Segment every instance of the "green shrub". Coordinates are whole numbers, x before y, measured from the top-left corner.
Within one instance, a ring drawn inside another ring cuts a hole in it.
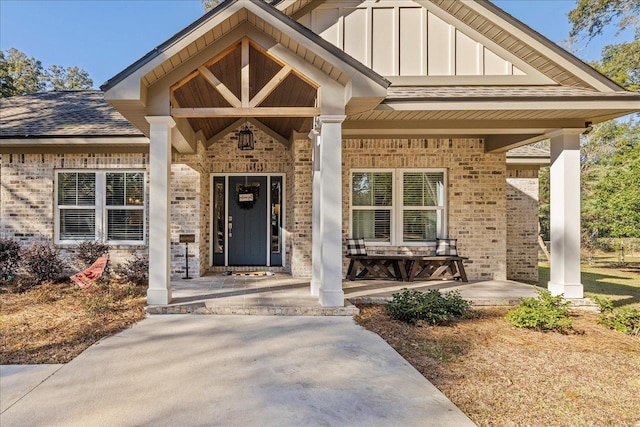
[[[123,264],[118,265],[114,270],[116,274],[127,281],[136,285],[144,285],[148,283],[149,263],[147,258],[137,254],[131,259]]]
[[[613,303],[610,299],[594,297],[594,301],[598,304],[600,311],[600,315],[599,322],[608,327],[629,335],[640,336],[640,311],[637,309],[625,308],[614,310]]]
[[[16,275],[20,258],[20,249],[19,245],[15,240],[9,239],[0,239],[0,281],[11,281]]]
[[[59,279],[64,269],[64,263],[60,256],[58,249],[48,244],[32,244],[31,246],[23,250],[21,254],[22,258],[22,265],[30,279],[25,283],[29,286],[34,286],[46,281],[50,281]]]
[[[541,331],[552,330],[560,332],[564,332],[571,328],[572,320],[568,314],[568,307],[569,303],[563,301],[563,295],[551,296],[550,292],[546,290],[539,290],[537,298],[522,298],[519,306],[511,310],[507,313],[506,318],[514,326],[539,330]]]
[[[443,294],[438,290],[430,290],[426,292],[421,292],[414,290],[404,289],[399,293],[393,294],[392,300],[387,303],[387,309],[390,315],[395,319],[414,324],[419,321],[434,325],[445,323],[453,318],[463,317],[471,309],[471,303],[463,299],[458,291],[451,291]]]

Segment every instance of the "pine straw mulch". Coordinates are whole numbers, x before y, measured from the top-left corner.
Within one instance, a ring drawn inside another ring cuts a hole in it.
[[[69,281],[64,283],[45,283],[21,293],[3,286],[0,296],[0,364],[22,364],[67,363],[87,348],[102,338],[112,335],[127,328],[145,317],[144,289],[126,284],[111,283],[110,290],[111,299],[104,298],[105,285],[100,286],[102,294],[96,289],[81,289]]]
[[[507,310],[503,308],[477,309],[473,318],[461,320],[446,326],[412,326],[389,317],[383,305],[360,306],[361,314],[355,318],[360,325],[382,337],[477,424],[490,426],[535,425],[571,426],[590,425],[640,426],[640,337],[632,337],[597,324],[597,313],[573,312],[575,332],[569,334],[547,333],[513,327],[503,319]]]

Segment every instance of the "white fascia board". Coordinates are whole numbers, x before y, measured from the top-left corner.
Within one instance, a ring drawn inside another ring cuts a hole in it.
[[[63,137],[41,138],[14,138],[0,139],[0,147],[5,146],[23,146],[27,147],[38,146],[61,146],[65,145],[72,146],[96,146],[100,145],[115,146],[142,146],[149,145],[149,138],[145,137],[137,137],[133,136],[131,137]]]
[[[238,1],[206,21],[164,50],[161,54],[150,60],[114,86],[105,92],[105,99],[140,99],[142,93],[141,84],[142,77],[165,61],[196,40],[203,36],[214,27],[230,17],[241,9],[248,6],[252,6],[251,2]]]

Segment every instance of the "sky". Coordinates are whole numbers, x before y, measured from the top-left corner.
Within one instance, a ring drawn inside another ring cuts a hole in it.
[[[201,0],[0,0],[0,51],[13,47],[41,61],[44,67],[52,65],[77,66],[87,71],[94,81],[95,89],[203,14]],[[494,0],[496,5],[561,46],[567,38],[571,27],[567,18],[567,12],[573,8],[576,0]],[[609,29],[605,34],[594,39],[586,46],[574,52],[577,56],[586,61],[598,59],[603,45],[632,40],[631,31],[615,37],[616,29]]]

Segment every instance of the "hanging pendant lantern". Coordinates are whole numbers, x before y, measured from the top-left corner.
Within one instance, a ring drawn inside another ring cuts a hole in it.
[[[243,128],[243,129],[238,132],[238,148],[241,150],[254,150],[254,136],[252,132],[248,127],[246,121]]]

